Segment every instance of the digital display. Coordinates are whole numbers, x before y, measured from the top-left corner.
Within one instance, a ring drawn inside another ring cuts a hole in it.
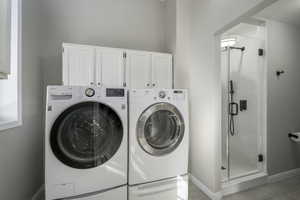
[[[174,90],[174,94],[182,94],[183,92],[184,91],[178,90]]]
[[[125,95],[125,90],[123,89],[119,89],[107,88],[106,91],[106,96],[109,97],[124,97]]]

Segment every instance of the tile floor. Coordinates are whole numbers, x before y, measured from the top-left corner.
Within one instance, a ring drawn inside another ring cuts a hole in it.
[[[283,181],[271,184],[264,185],[259,187],[248,190],[243,192],[228,196],[223,198],[225,200],[300,200],[300,177],[296,177],[294,178],[288,179]],[[189,200],[211,200],[206,195],[199,190],[196,186],[191,183],[190,182],[189,193]]]

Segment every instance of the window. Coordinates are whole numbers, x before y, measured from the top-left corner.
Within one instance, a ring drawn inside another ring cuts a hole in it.
[[[0,130],[2,130],[22,125],[21,100],[21,54],[20,56],[21,42],[20,40],[21,36],[21,19],[20,21],[21,15],[21,9],[20,0],[11,0],[11,9],[10,16],[11,14],[10,35],[10,39],[10,74],[4,79],[0,79]]]
[[[221,48],[229,47],[230,46],[234,46],[236,44],[237,40],[234,38],[227,38],[229,39],[225,39],[221,40]]]

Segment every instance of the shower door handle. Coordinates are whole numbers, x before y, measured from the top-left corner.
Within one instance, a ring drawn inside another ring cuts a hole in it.
[[[238,109],[239,107],[238,103],[232,102],[233,103],[229,103],[229,114],[233,116],[234,116],[238,115],[239,111]]]

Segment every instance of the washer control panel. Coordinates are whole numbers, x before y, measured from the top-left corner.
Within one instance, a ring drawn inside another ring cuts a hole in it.
[[[125,97],[125,89],[109,88],[107,88],[106,91],[106,96],[109,97]]]

